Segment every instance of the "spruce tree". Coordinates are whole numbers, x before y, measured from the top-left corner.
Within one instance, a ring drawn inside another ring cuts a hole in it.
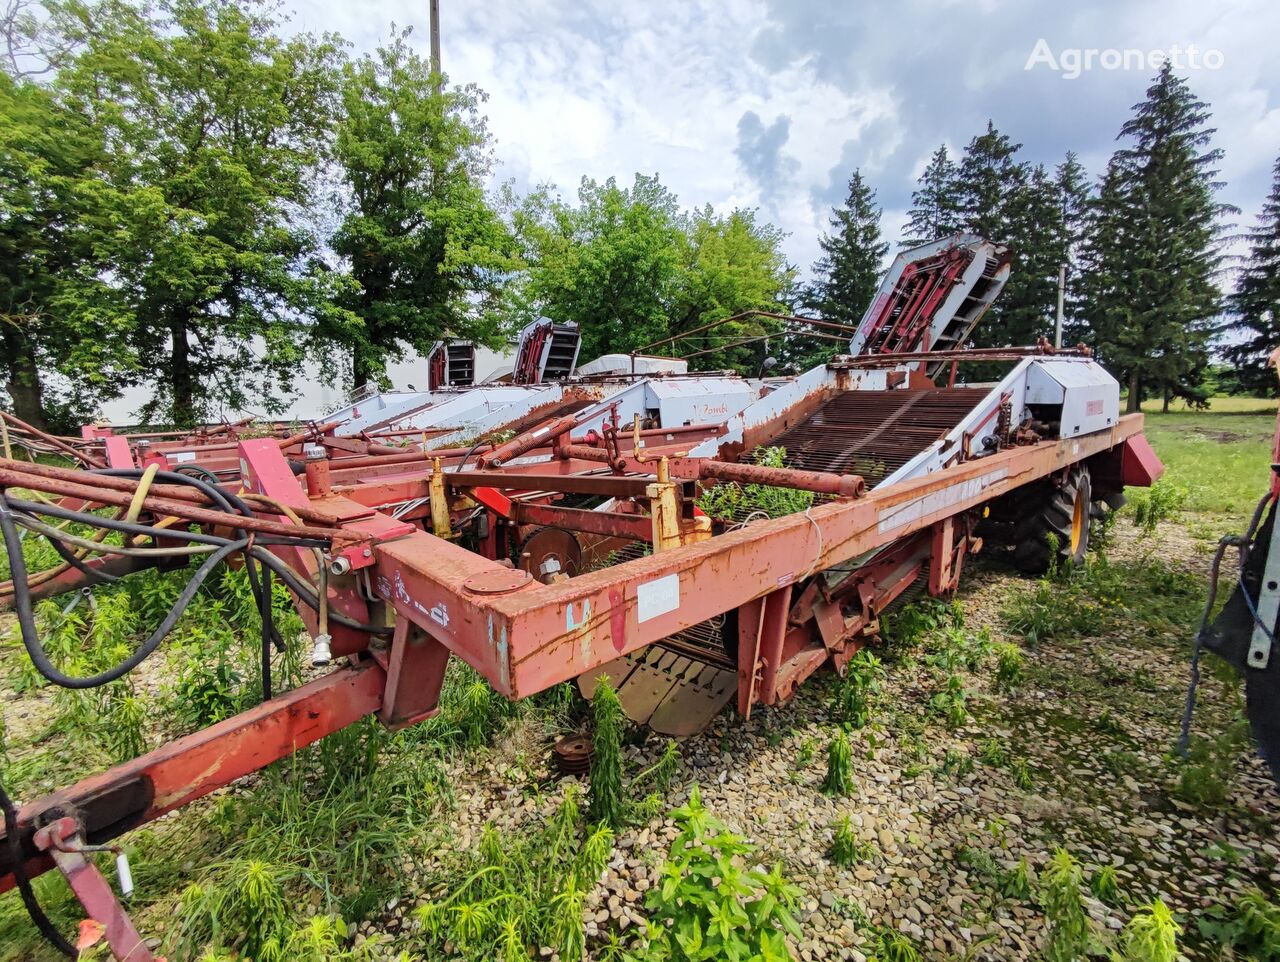
[[[1065,305],[1065,316],[1063,338],[1063,344],[1076,344],[1085,341],[1088,336],[1087,319],[1084,315],[1080,293],[1081,261],[1088,219],[1090,196],[1090,185],[1087,173],[1074,151],[1068,151],[1062,163],[1055,168],[1054,177],[1059,199],[1062,226],[1065,236],[1066,262],[1068,266]]]
[[[1006,241],[1013,249],[1015,258],[1010,278],[997,303],[998,309],[977,331],[988,328],[990,344],[1031,345],[1039,336],[1052,334],[1056,312],[1060,266],[1067,260],[1068,240],[1058,185],[1041,164],[1026,172],[1004,201],[1006,224],[1003,235],[995,235],[993,239]]]
[[[1210,112],[1166,62],[1119,136],[1128,143],[1113,154],[1098,198],[1091,206],[1087,255],[1086,294],[1089,315],[1099,356],[1129,384],[1128,411],[1137,411],[1146,392],[1168,399],[1177,396],[1199,404],[1206,399],[1202,380],[1209,361],[1209,343],[1223,302],[1215,281],[1222,267],[1223,214],[1235,210],[1216,201],[1216,165],[1222,152],[1210,146],[1214,130],[1208,127]]]
[[[958,167],[956,196],[962,230],[996,242],[1008,244],[1015,254],[1011,277],[999,298],[974,332],[972,340],[977,346],[997,346],[1024,343],[1043,328],[1041,299],[1036,293],[1044,279],[1028,271],[1028,262],[1037,270],[1042,259],[1029,251],[1037,228],[1034,211],[1045,209],[1042,184],[1031,185],[1029,167],[1016,158],[1020,147],[988,121],[985,131],[971,140]]]
[[[827,320],[853,327],[857,325],[876,292],[883,260],[890,246],[882,238],[880,229],[881,209],[875,204],[875,191],[865,183],[860,172],[855,170],[849,180],[847,197],[843,206],[832,211],[829,221],[831,231],[818,240],[824,254],[814,266],[816,279],[811,292],[810,307]]]
[[[908,221],[900,247],[909,248],[924,244],[956,232],[960,227],[958,171],[944,144],[937,148],[919,179],[917,188],[912,195],[912,206],[908,213]]]
[[[958,169],[958,202],[963,229],[995,241],[1008,241],[1014,227],[1014,208],[1022,201],[1016,195],[1026,185],[1029,172],[1027,165],[1016,159],[1021,146],[996,129],[989,119],[985,132],[974,138],[967,147]]]
[[[1265,362],[1270,353],[1280,346],[1280,159],[1276,159],[1272,189],[1259,215],[1257,224],[1249,233],[1250,251],[1230,301],[1230,309],[1234,319],[1231,328],[1244,338],[1225,350],[1225,355],[1234,366],[1241,385],[1250,390],[1274,394],[1277,382],[1274,373],[1266,369]]]

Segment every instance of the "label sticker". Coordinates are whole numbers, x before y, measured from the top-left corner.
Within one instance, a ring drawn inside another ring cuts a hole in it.
[[[180,463],[191,462],[195,460],[196,456],[195,452],[171,452],[168,456],[172,462]]]
[[[637,602],[637,622],[642,623],[660,615],[676,610],[680,605],[679,575],[675,573],[637,586],[636,592]]]

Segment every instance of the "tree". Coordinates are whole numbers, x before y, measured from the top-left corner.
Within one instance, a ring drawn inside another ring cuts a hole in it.
[[[513,292],[514,314],[524,320],[542,314],[561,322],[578,322],[582,338],[581,357],[588,359],[610,352],[626,352],[662,338],[669,333],[670,313],[684,265],[690,260],[687,218],[680,211],[677,199],[654,177],[637,174],[630,188],[619,187],[614,177],[602,183],[586,177],[581,181],[576,207],[541,191],[528,198],[515,215],[515,227],[523,242],[528,270]]]
[[[1086,341],[1089,335],[1087,320],[1083,313],[1080,291],[1081,264],[1091,195],[1088,175],[1074,152],[1069,150],[1062,163],[1055,168],[1054,178],[1060,204],[1062,229],[1065,234],[1066,262],[1068,266],[1066,294],[1064,308],[1064,344],[1077,344]]]
[[[1216,169],[1221,151],[1210,146],[1214,129],[1207,127],[1210,113],[1166,62],[1119,135],[1129,142],[1113,154],[1096,201],[1091,205],[1085,294],[1098,352],[1107,364],[1129,382],[1128,411],[1138,411],[1145,391],[1154,390],[1167,401],[1175,395],[1197,404],[1205,399],[1201,380],[1209,362],[1209,344],[1222,304],[1216,281],[1223,263],[1223,215],[1235,210],[1216,201]]]
[[[875,191],[864,182],[860,171],[855,170],[850,179],[848,194],[843,207],[834,209],[829,219],[831,232],[818,239],[823,255],[814,266],[815,281],[811,295],[811,307],[825,319],[852,327],[858,324],[876,292],[883,261],[890,245],[882,239],[880,228],[881,210],[875,203]]]
[[[527,270],[507,294],[512,313],[521,320],[543,314],[561,322],[577,322],[582,336],[582,357],[588,359],[607,353],[632,351],[682,332],[694,332],[674,343],[662,344],[662,353],[689,354],[695,370],[736,366],[754,373],[764,356],[764,345],[733,347],[736,341],[781,329],[778,323],[749,318],[700,333],[695,330],[706,323],[750,310],[777,310],[795,275],[781,253],[782,232],[758,221],[753,210],[736,210],[724,217],[707,207],[688,214],[657,177],[637,174],[631,187],[620,187],[613,178],[601,183],[584,177],[574,206],[544,190],[531,195],[514,213],[514,225],[523,245]]]
[[[91,228],[97,206],[93,170],[100,163],[104,146],[101,137],[75,114],[65,109],[48,87],[0,74],[0,344],[3,348],[3,383],[16,415],[38,427],[68,430],[92,416],[92,397],[109,396],[119,388],[132,364],[129,353],[116,334],[121,318],[110,311],[103,300],[102,264],[93,253],[99,239]]]
[[[1029,172],[1027,165],[1015,159],[1021,146],[996,129],[989,119],[985,132],[971,139],[958,168],[956,199],[962,229],[994,241],[1008,241],[1014,231],[1014,207],[1018,202],[1017,194],[1026,184]]]
[[[490,138],[477,108],[482,98],[475,87],[446,89],[444,79],[407,46],[408,30],[377,51],[345,66],[335,152],[346,191],[343,220],[331,240],[332,249],[347,260],[354,284],[340,296],[340,304],[350,310],[337,327],[322,325],[320,337],[351,349],[354,385],[383,379],[387,359],[400,357],[406,344],[423,353],[441,336],[463,337],[496,347],[501,331],[492,309],[500,281],[518,265],[510,234],[484,193],[483,182],[491,168]]]
[[[1273,167],[1273,186],[1258,216],[1257,224],[1248,234],[1250,250],[1230,300],[1230,308],[1233,319],[1232,327],[1243,339],[1223,352],[1234,365],[1241,389],[1274,395],[1276,387],[1276,374],[1267,370],[1265,363],[1270,353],[1280,346],[1280,158]]]
[[[688,218],[687,260],[677,280],[669,330],[675,335],[711,322],[753,310],[779,311],[795,273],[786,263],[781,247],[785,235],[773,225],[758,223],[755,210],[739,209],[720,217],[708,205]],[[733,368],[755,373],[768,353],[768,342],[738,343],[780,332],[779,322],[758,316],[715,326],[705,333],[677,341],[681,353],[705,352],[689,359],[694,370],[719,370]]]
[[[908,213],[908,222],[905,228],[906,238],[899,245],[905,248],[915,247],[954,233],[960,229],[961,218],[957,167],[951,160],[945,144],[937,148],[919,179],[917,188],[912,195],[912,206]]]
[[[1015,260],[1011,274],[992,314],[992,344],[1030,345],[1040,336],[1052,334],[1056,309],[1060,266],[1067,262],[1069,245],[1061,196],[1057,184],[1041,164],[1029,169],[1007,199],[1006,213],[1008,224],[1002,238],[1013,248]]]
[[[101,174],[99,234],[121,316],[130,316],[129,343],[146,365],[138,377],[156,390],[142,415],[161,413],[174,423],[187,426],[224,406],[241,407],[256,397],[272,409],[276,385],[287,387],[300,364],[308,326],[333,311],[333,277],[318,260],[319,240],[307,217],[334,113],[337,49],[333,41],[304,35],[281,39],[271,6],[254,0],[163,0],[153,9],[115,2],[105,17],[81,6],[69,6],[68,34],[83,48],[58,74],[56,84],[72,108],[111,146]]]

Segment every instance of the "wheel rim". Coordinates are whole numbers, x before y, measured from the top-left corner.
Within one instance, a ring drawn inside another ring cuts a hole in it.
[[[1083,487],[1077,488],[1073,509],[1070,540],[1070,552],[1072,556],[1078,556],[1088,521],[1088,506]]]

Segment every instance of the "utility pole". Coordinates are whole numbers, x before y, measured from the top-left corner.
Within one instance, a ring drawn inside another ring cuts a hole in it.
[[[440,23],[439,18],[439,0],[429,0],[430,34],[430,59],[432,71],[437,74],[441,73]]]
[[[1054,343],[1055,349],[1062,349],[1062,336],[1064,320],[1065,291],[1067,266],[1065,262],[1060,264],[1057,297],[1057,307]]]

